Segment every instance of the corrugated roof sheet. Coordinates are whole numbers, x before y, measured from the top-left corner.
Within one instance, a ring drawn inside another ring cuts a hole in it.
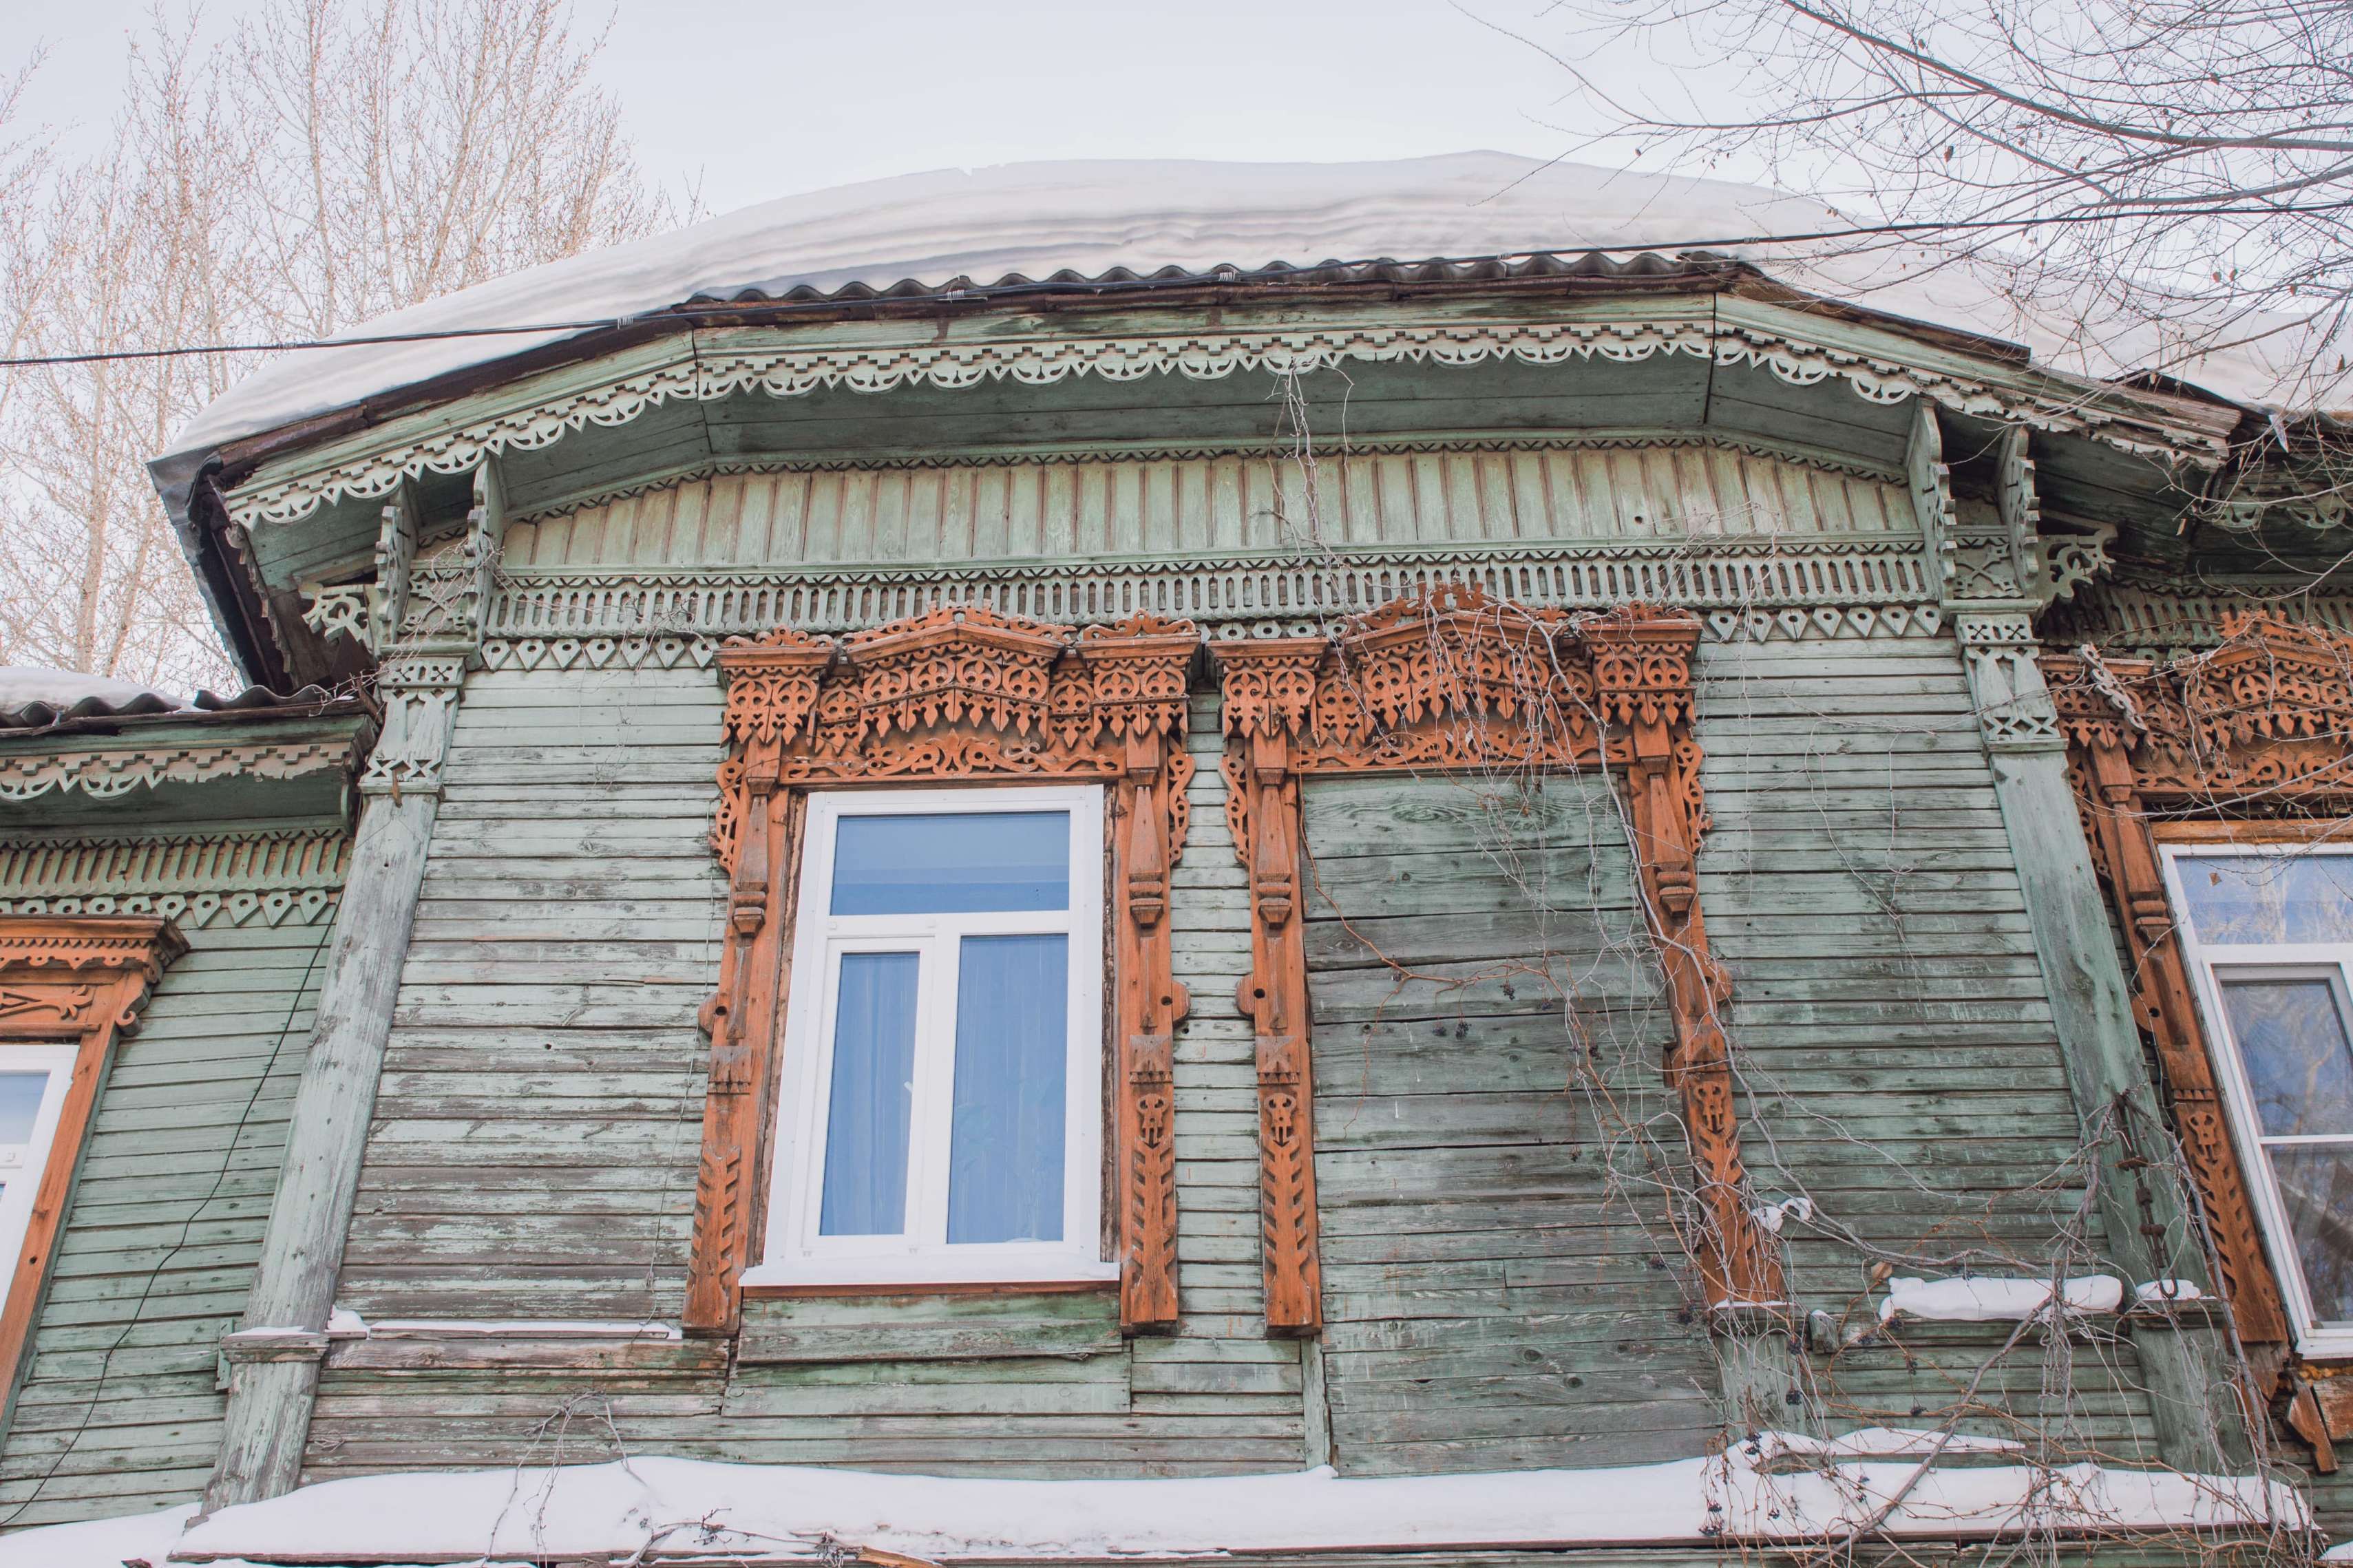
[[[227,697],[200,690],[190,704],[181,704],[150,691],[119,703],[94,695],[64,706],[38,701],[0,711],[0,738],[21,739],[37,732],[72,733],[106,732],[132,724],[167,722],[213,723],[260,718],[309,718],[345,712],[375,714],[375,704],[357,693],[331,691],[314,685],[285,695],[257,685]]]

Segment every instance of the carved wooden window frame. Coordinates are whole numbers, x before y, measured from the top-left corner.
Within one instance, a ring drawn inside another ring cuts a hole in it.
[[[809,789],[954,782],[1097,783],[1106,785],[1111,893],[1113,1180],[1103,1197],[1115,1215],[1122,1322],[1131,1332],[1171,1329],[1176,1321],[1173,1034],[1190,1000],[1173,975],[1166,914],[1168,872],[1184,849],[1192,762],[1185,748],[1189,667],[1200,639],[1193,623],[1142,616],[1082,630],[973,607],[947,607],[836,640],[788,629],[724,644],[716,658],[726,689],[714,851],[730,881],[719,988],[702,1011],[712,1043],[684,1321],[690,1332],[729,1333],[738,1327],[753,1237],[760,1236],[786,994],[804,803]]]
[[[2206,1218],[2240,1340],[2276,1372],[2292,1344],[2291,1322],[2240,1161],[2188,962],[2178,936],[2158,845],[2202,836],[2275,837],[2298,834],[2297,819],[2353,817],[2353,636],[2300,625],[2262,612],[2224,612],[2221,647],[2167,664],[2051,654],[2041,660],[2069,747],[2069,763],[2095,868],[2111,892],[2129,955],[2135,1012],[2156,1048],[2177,1129]]]
[[[37,1041],[69,1044],[75,1049],[67,1090],[40,1173],[28,1224],[0,1309],[0,1368],[6,1369],[11,1401],[26,1358],[58,1237],[70,1201],[90,1122],[118,1040],[136,1031],[141,1011],[165,967],[185,951],[185,943],[170,922],[161,918],[0,916],[0,1043]]]
[[[1299,781],[1314,774],[1604,768],[1624,779],[1646,921],[1665,972],[1677,1042],[1665,1074],[1679,1096],[1697,1169],[1687,1242],[1713,1308],[1787,1310],[1779,1259],[1751,1211],[1740,1152],[1727,1042],[1720,1017],[1729,983],[1711,956],[1696,893],[1695,854],[1707,822],[1699,785],[1700,751],[1690,733],[1697,617],[1634,605],[1603,616],[1531,608],[1451,584],[1348,620],[1329,638],[1270,638],[1212,643],[1223,696],[1229,813],[1252,907],[1252,967],[1236,999],[1256,1034],[1261,1148],[1262,1264],[1268,1326],[1276,1331],[1312,1335],[1322,1323],[1313,1152],[1311,1026],[1301,912],[1304,847]]]

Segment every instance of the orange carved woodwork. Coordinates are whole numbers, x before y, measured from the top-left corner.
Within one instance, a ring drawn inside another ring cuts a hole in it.
[[[12,1379],[25,1353],[43,1281],[70,1196],[79,1157],[116,1041],[136,1029],[140,1011],[164,968],[185,951],[185,944],[167,921],[147,917],[63,918],[0,916],[0,1039],[73,1042],[77,1047],[69,1080],[0,1315],[0,1366]]]
[[[2136,1007],[2161,1062],[2182,1143],[2209,1224],[2242,1342],[2284,1347],[2291,1331],[2232,1141],[2189,971],[2176,938],[2153,827],[2159,822],[2353,816],[2353,753],[2344,738],[2353,730],[2353,637],[2290,623],[2264,613],[2224,613],[2221,647],[2165,665],[2052,654],[2041,661],[2062,725],[2096,869],[2111,891],[2131,953]]]
[[[1312,1063],[1301,902],[1303,851],[1299,782],[1303,775],[1390,771],[1620,768],[1625,777],[1648,922],[1665,971],[1679,1042],[1667,1073],[1681,1100],[1697,1165],[1695,1252],[1712,1303],[1778,1306],[1783,1294],[1778,1261],[1747,1208],[1722,1010],[1729,987],[1710,955],[1696,894],[1694,855],[1706,825],[1689,722],[1696,619],[1634,605],[1605,616],[1527,608],[1452,584],[1345,622],[1335,637],[1213,643],[1224,700],[1229,820],[1250,884],[1253,966],[1237,1000],[1257,1034],[1262,1156],[1263,1267],[1270,1327],[1312,1332],[1319,1319],[1312,1134]]]
[[[1192,760],[1184,748],[1188,667],[1199,639],[1193,624],[1144,616],[1084,629],[953,606],[834,641],[788,629],[725,644],[717,658],[727,690],[714,851],[730,878],[729,923],[718,991],[702,1011],[712,1056],[690,1267],[686,1324],[699,1332],[730,1332],[739,1319],[737,1279],[749,1259],[762,1184],[758,1177],[785,1006],[795,860],[803,795],[807,788],[927,782],[1101,781],[1110,790],[1117,1086],[1114,1131],[1123,1323],[1132,1331],[1172,1328],[1177,1316],[1172,1037],[1190,1001],[1172,974],[1167,880],[1186,839]]]

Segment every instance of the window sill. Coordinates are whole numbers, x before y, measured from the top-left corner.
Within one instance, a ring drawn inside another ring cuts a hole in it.
[[[929,1295],[982,1293],[1021,1294],[1116,1289],[1121,1270],[1117,1263],[1052,1259],[976,1260],[954,1266],[900,1259],[840,1260],[825,1266],[760,1264],[746,1269],[738,1282],[746,1299],[839,1295]]]

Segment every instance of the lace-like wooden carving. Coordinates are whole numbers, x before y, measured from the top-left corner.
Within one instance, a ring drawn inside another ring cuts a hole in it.
[[[2053,654],[2041,661],[2070,748],[2070,764],[2096,868],[2110,889],[2132,956],[2136,1007],[2160,1058],[2184,1148],[2209,1221],[2242,1342],[2284,1347],[2291,1331],[2232,1139],[2186,961],[2179,946],[2151,826],[2158,821],[2353,816],[2353,635],[2295,624],[2263,613],[2225,612],[2220,647],[2166,664]]]
[[[1190,1000],[1172,973],[1167,879],[1186,839],[1192,761],[1184,748],[1187,668],[1200,638],[1192,623],[1142,616],[1085,630],[971,608],[945,608],[836,640],[788,629],[723,646],[717,658],[728,689],[714,850],[730,877],[729,930],[718,991],[702,1010],[712,1050],[686,1321],[701,1331],[728,1331],[737,1320],[736,1279],[748,1258],[760,1183],[752,1179],[786,998],[793,874],[803,786],[935,781],[1102,781],[1111,791],[1118,1086],[1116,1111],[1123,1321],[1132,1331],[1172,1327],[1177,1318],[1172,1036]]]
[[[1647,919],[1668,979],[1679,1044],[1667,1073],[1681,1099],[1698,1169],[1694,1245],[1711,1302],[1767,1307],[1783,1300],[1779,1263],[1748,1210],[1722,1009],[1729,986],[1710,953],[1696,894],[1694,854],[1707,823],[1698,781],[1699,750],[1688,735],[1697,617],[1635,605],[1605,616],[1530,608],[1451,585],[1348,621],[1335,637],[1257,639],[1212,645],[1223,685],[1229,821],[1250,882],[1254,962],[1237,1000],[1257,1032],[1262,1153],[1263,1262],[1269,1325],[1282,1331],[1313,1332],[1320,1319],[1312,1144],[1312,1082],[1305,965],[1300,925],[1302,838],[1299,779],[1306,774],[1396,771],[1620,768],[1626,777]]]
[[[0,1375],[12,1381],[21,1364],[100,1084],[117,1039],[136,1030],[142,1008],[165,967],[185,950],[185,942],[168,921],[151,917],[0,917],[0,1039],[42,1039],[73,1043],[77,1049],[44,1168],[23,1175],[37,1183],[25,1237],[0,1303]]]

